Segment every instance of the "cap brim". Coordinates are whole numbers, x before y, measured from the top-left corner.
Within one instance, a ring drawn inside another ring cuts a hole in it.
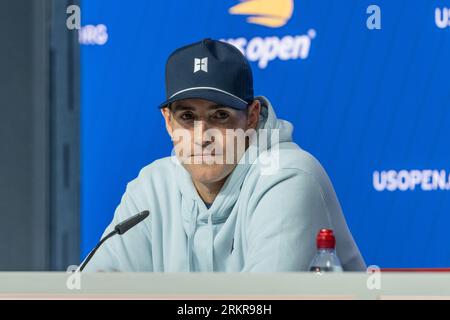
[[[224,106],[229,107],[240,110],[246,109],[249,103],[246,102],[237,97],[225,92],[212,89],[203,89],[196,89],[186,90],[180,93],[175,95],[169,99],[168,99],[159,105],[159,109],[165,107],[169,104],[179,100],[186,99],[202,99],[211,101]]]

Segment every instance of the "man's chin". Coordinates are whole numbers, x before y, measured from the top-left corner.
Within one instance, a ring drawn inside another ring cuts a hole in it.
[[[198,156],[191,156],[184,159],[185,163],[187,164],[191,164],[198,165],[196,164],[203,165],[221,165],[225,163],[223,156],[224,155],[200,155]]]
[[[222,180],[230,174],[233,169],[234,165],[214,164],[193,164],[189,165],[184,165],[190,174],[193,180],[206,184],[209,183],[214,183]]]

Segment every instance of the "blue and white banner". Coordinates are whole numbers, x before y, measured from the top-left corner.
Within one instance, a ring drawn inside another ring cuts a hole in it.
[[[295,142],[319,159],[332,179],[350,228],[367,263],[385,267],[450,267],[450,241],[448,237],[450,222],[450,1],[426,0],[405,1],[325,0],[177,0],[152,1],[146,0],[83,0],[81,4],[82,86],[82,257],[92,248],[111,219],[128,182],[137,176],[139,169],[158,158],[170,155],[172,146],[157,105],[165,99],[164,70],[167,57],[175,48],[209,37],[230,42],[239,48],[251,62],[255,81],[255,94],[267,96],[273,104],[278,116],[293,122]]]

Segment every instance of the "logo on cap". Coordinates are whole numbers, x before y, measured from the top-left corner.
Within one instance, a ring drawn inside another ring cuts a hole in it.
[[[193,73],[200,71],[208,72],[208,58],[206,57],[204,58],[195,58],[194,61],[194,71]]]

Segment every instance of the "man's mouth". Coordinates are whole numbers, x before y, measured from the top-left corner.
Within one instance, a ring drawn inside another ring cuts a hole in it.
[[[223,154],[209,153],[206,153],[202,154],[196,154],[190,156],[192,157],[207,157],[220,156]]]

